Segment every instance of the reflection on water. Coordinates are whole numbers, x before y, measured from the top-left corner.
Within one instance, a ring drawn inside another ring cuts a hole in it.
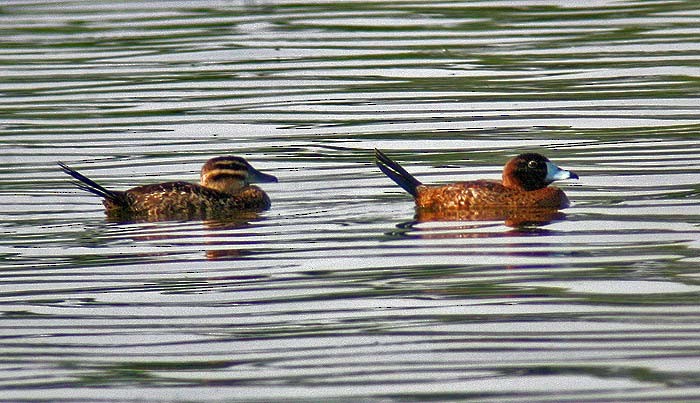
[[[693,2],[593,3],[317,3],[287,1],[199,3],[93,3],[8,2],[0,15],[3,47],[0,155],[0,373],[0,389],[5,400],[97,401],[222,400],[378,401],[383,400],[485,401],[526,400],[690,401],[700,399],[698,289],[700,193],[697,8]],[[108,222],[97,199],[75,190],[55,164],[59,160],[88,171],[91,178],[110,189],[196,177],[204,159],[227,154],[240,155],[280,180],[263,186],[273,202],[270,211],[230,221]],[[573,205],[564,212],[489,211],[450,213],[421,211],[373,165],[373,149],[405,154],[405,168],[427,184],[499,177],[503,160],[525,151],[539,152],[582,176],[580,183],[562,185]]]
[[[444,210],[439,210],[417,209],[416,218],[419,222],[436,221],[504,221],[506,225],[510,227],[541,226],[548,224],[556,220],[563,220],[566,216],[564,213],[555,209],[536,209],[508,208],[503,207],[499,208],[448,209]]]

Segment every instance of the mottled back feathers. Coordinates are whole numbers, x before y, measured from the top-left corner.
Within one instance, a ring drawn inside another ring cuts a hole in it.
[[[103,203],[109,218],[122,221],[149,221],[203,219],[232,217],[241,212],[257,212],[268,209],[271,203],[266,193],[256,186],[250,185],[251,182],[277,182],[276,177],[258,172],[243,158],[231,156],[212,158],[204,164],[201,173],[201,185],[185,182],[170,182],[140,186],[124,191],[109,190],[64,164],[58,163],[65,172],[77,180],[76,185],[81,189],[103,198]]]

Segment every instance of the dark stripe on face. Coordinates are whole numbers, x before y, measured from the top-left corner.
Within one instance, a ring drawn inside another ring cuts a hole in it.
[[[238,181],[244,182],[247,176],[246,172],[236,171],[231,171],[227,170],[218,172],[220,170],[215,170],[214,172],[210,172],[207,176],[208,181],[219,181],[227,179],[232,179]]]
[[[216,157],[211,159],[206,162],[202,169],[202,172],[210,172],[214,170],[225,170],[246,171],[249,169],[249,165],[244,159],[240,157],[230,156],[224,157]]]
[[[218,169],[237,170],[243,171],[247,170],[247,165],[239,161],[225,160],[227,161],[216,161],[211,167],[212,170]]]

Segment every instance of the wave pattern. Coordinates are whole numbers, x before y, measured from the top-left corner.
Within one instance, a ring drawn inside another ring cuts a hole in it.
[[[421,401],[583,401],[693,400],[699,398],[700,288],[700,149],[698,8],[694,2],[602,2],[570,4],[559,2],[298,2],[294,1],[73,3],[20,1],[4,3],[0,17],[1,66],[0,249],[0,388],[4,399],[65,401],[274,401]],[[511,228],[498,221],[422,221],[414,217],[413,201],[378,171],[372,162],[373,148],[386,150],[425,183],[498,177],[504,160],[522,150],[537,150],[581,176],[580,182],[563,185],[573,204],[561,218],[541,227]],[[55,164],[63,160],[111,189],[169,180],[196,180],[200,165],[211,156],[239,153],[281,182],[265,185],[274,207],[256,219],[236,223],[182,222],[119,224],[106,222],[99,201],[74,189]]]

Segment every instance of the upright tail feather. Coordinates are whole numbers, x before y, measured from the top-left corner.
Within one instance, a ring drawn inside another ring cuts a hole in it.
[[[113,191],[107,189],[61,162],[57,163],[65,173],[76,179],[75,185],[80,189],[91,193],[117,204],[121,204],[122,200],[121,193]]]
[[[422,183],[415,178],[397,163],[391,159],[378,149],[375,150],[376,163],[380,170],[396,183],[402,188],[415,197],[417,196],[417,192],[416,188],[422,184]]]

